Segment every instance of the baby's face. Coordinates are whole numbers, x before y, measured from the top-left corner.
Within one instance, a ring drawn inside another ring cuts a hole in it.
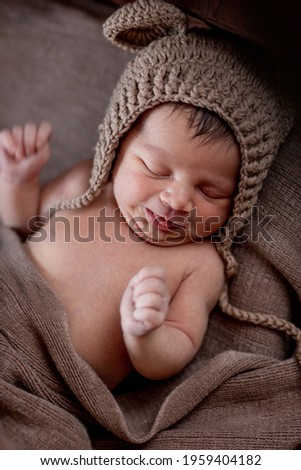
[[[240,165],[240,154],[238,145],[230,139],[205,141],[205,137],[193,137],[187,126],[187,114],[180,108],[171,114],[170,104],[163,104],[144,115],[142,123],[128,133],[122,142],[113,174],[113,189],[116,203],[128,224],[137,235],[151,243],[162,245],[170,245],[181,244],[199,240],[212,234],[225,224],[229,216],[236,191]]]

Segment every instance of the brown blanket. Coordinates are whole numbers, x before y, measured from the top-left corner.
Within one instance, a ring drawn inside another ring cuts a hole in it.
[[[86,363],[75,352],[69,338],[67,318],[60,302],[28,258],[16,235],[7,229],[2,229],[1,246],[1,328],[0,395],[2,415],[2,447],[22,449],[132,449],[293,449],[301,445],[301,367],[293,356],[295,342],[284,334],[231,319],[216,310],[212,315],[205,341],[199,353],[192,363],[178,376],[162,382],[146,381],[134,373],[112,394]],[[301,290],[300,259],[300,213],[300,162],[295,156],[301,144],[300,139],[296,134],[291,136],[275,161],[260,195],[260,219],[266,214],[276,215],[269,223],[269,234],[273,240],[265,240],[261,233],[256,242],[256,234],[260,228],[253,227],[253,239],[235,249],[240,263],[240,271],[231,288],[231,301],[239,307],[276,315],[300,324],[300,294]]]

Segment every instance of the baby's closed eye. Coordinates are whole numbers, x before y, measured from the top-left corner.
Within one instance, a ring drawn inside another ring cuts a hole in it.
[[[223,188],[219,188],[214,186],[207,186],[199,185],[198,188],[199,192],[206,197],[210,199],[229,199],[233,197],[233,192],[227,190]]]
[[[157,165],[155,165],[149,161],[142,159],[141,158],[141,162],[142,162],[145,169],[152,175],[158,177],[162,177],[166,178],[170,177],[170,173],[167,168],[161,167],[160,167]]]

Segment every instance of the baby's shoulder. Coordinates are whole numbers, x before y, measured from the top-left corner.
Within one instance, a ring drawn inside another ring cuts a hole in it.
[[[190,258],[194,260],[199,264],[200,261],[207,262],[211,261],[214,262],[219,262],[223,264],[220,256],[216,248],[215,244],[208,240],[204,240],[199,242],[193,242],[183,246],[186,252],[185,255]]]
[[[221,257],[218,253],[214,244],[207,240],[202,243],[193,243],[189,244],[186,257],[186,278],[184,279],[186,286],[186,291],[190,291],[190,298],[202,299],[206,304],[209,312],[214,308],[220,296],[225,283],[225,269],[223,261]]]
[[[207,277],[206,278],[216,282],[223,283],[224,281],[224,272],[225,270],[224,263],[214,244],[207,240],[206,240],[201,243],[192,243],[182,246],[186,249],[182,251],[183,261],[185,260],[186,270],[189,275],[193,278]]]

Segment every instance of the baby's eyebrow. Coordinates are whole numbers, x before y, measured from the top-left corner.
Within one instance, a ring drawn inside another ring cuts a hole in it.
[[[209,181],[204,184],[205,187],[211,188],[215,190],[220,191],[230,196],[232,196],[237,193],[236,192],[237,190],[237,186],[238,185],[230,183],[225,177],[225,179],[221,179]]]
[[[155,145],[148,143],[142,143],[142,145],[146,151],[147,151],[153,154],[151,155],[158,156],[161,158],[159,159],[165,160],[169,158],[170,157],[170,153],[164,149],[156,145]]]

